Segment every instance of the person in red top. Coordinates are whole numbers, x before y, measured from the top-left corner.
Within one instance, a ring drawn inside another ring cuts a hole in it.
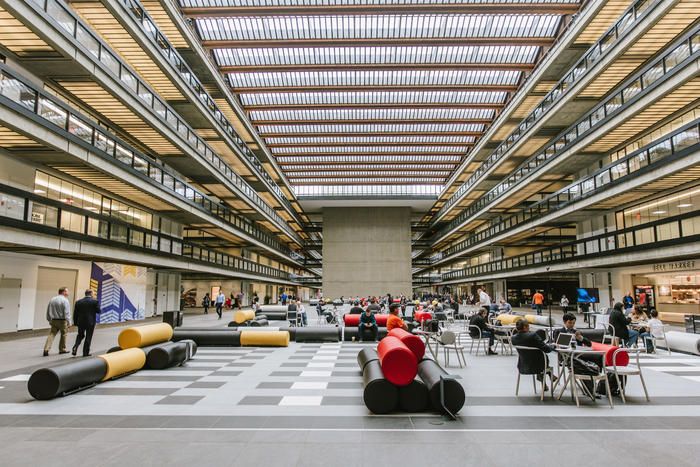
[[[536,309],[537,315],[541,315],[544,301],[544,297],[542,293],[538,290],[532,297],[533,304],[534,304]]]
[[[408,331],[408,328],[404,321],[399,317],[400,304],[390,304],[390,314],[387,320],[387,332],[395,328],[400,328]]]

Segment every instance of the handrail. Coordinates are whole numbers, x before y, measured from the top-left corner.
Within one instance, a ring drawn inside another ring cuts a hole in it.
[[[12,71],[7,65],[0,63],[0,102],[35,119],[39,117],[41,124],[52,126],[72,141],[124,166],[145,180],[157,183],[185,201],[229,224],[232,228],[252,237],[280,253],[293,259],[292,252],[263,227],[255,225],[253,221],[236,214],[229,208],[213,200],[178,176],[171,173],[168,168],[151,157],[140,152],[69,106],[56,97],[38,89],[35,84]]]
[[[619,86],[604,100],[588,112],[580,119],[553,139],[543,150],[527,159],[515,169],[507,179],[494,187],[463,211],[435,234],[432,240],[435,243],[488,204],[500,197],[520,183],[529,175],[570,149],[574,144],[630,105],[648,94],[649,90],[667,79],[674,73],[700,56],[700,42],[695,38],[700,36],[700,24],[682,38],[667,48],[667,52],[661,55]]]
[[[668,163],[670,157],[675,155],[682,156],[700,150],[700,118],[685,125],[661,139],[656,140],[637,150],[570,184],[529,207],[521,209],[519,212],[484,229],[430,257],[430,265],[440,262],[447,256],[457,254],[473,246],[499,234],[566,207],[600,192],[603,187],[613,186],[627,180],[641,170],[653,170],[659,165]]]
[[[620,39],[629,28],[638,23],[647,15],[643,13],[650,11],[652,3],[660,3],[664,0],[636,0],[621,16],[618,20],[584,55],[541,101],[538,105],[518,126],[491,154],[477,169],[450,197],[438,211],[435,216],[434,224],[456,203],[461,199],[462,195],[480,179],[496,162],[500,160],[515,143],[521,139],[530,128],[545,115],[558,99],[560,99],[578,82],[605,56],[607,51]]]
[[[637,226],[616,230],[611,232],[583,238],[574,241],[543,249],[456,270],[442,274],[442,281],[460,279],[471,277],[482,276],[489,273],[510,271],[533,266],[540,266],[562,262],[578,258],[590,258],[603,255],[623,253],[630,251],[639,251],[639,246],[646,245],[658,248],[679,243],[681,239],[684,243],[700,240],[700,233],[694,233],[687,235],[683,235],[683,227],[684,223],[700,222],[700,210],[649,222]]]
[[[230,122],[203,86],[197,79],[194,73],[177,51],[160,31],[155,22],[137,0],[119,0],[125,10],[131,14],[151,41],[190,88],[200,99],[210,113],[228,136],[233,139],[237,149],[241,151],[258,176],[277,196],[291,214],[296,217],[297,213],[281,189],[266,171],[257,157],[238,135]]]
[[[157,231],[136,226],[110,217],[37,195],[6,185],[0,184],[0,193],[8,206],[12,203],[12,208],[0,212],[0,224],[16,228],[35,230],[54,235],[82,240],[96,241],[114,246],[114,242],[127,246],[130,251],[135,250],[168,255],[181,259],[195,260],[210,265],[222,266],[239,272],[250,273],[291,282],[291,273],[238,257],[203,247]]]
[[[301,239],[282,217],[278,215],[250,185],[250,184],[233,170],[204,139],[199,136],[166,102],[158,97],[158,93],[140,78],[137,72],[124,63],[119,56],[84,24],[83,20],[69,8],[62,5],[62,0],[33,0],[27,4],[36,6],[38,13],[60,26],[57,30],[67,35],[77,46],[82,48],[87,52],[86,57],[93,59],[98,66],[116,78],[123,88],[152,110],[154,115],[164,124],[175,131],[189,148],[202,156],[214,170],[232,181],[232,185],[249,201],[266,215],[300,244]],[[246,154],[246,158],[255,157],[247,146],[243,145],[250,154]],[[226,118],[215,106],[215,115]],[[203,88],[199,85],[206,98],[211,99]],[[204,102],[210,110],[210,103]],[[243,143],[234,132],[235,137]]]

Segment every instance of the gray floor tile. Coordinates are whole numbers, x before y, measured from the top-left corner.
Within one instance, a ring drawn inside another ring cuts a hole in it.
[[[168,396],[156,402],[156,404],[163,405],[191,405],[195,404],[204,398],[204,396]]]

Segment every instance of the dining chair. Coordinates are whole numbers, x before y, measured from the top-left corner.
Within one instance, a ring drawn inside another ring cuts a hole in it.
[[[606,374],[614,374],[618,386],[623,403],[626,403],[626,382],[623,386],[621,377],[634,376],[639,376],[648,403],[650,400],[645,382],[643,376],[639,358],[640,348],[619,348],[614,351],[612,358],[613,366],[605,366]],[[629,355],[634,355],[636,363],[625,366],[617,366],[617,355],[622,352],[625,352]]]

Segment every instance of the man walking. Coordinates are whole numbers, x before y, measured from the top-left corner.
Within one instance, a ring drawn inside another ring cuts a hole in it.
[[[532,298],[532,302],[535,307],[537,315],[541,315],[542,313],[543,306],[544,302],[544,296],[538,289],[535,294],[533,294]]]
[[[83,347],[83,357],[90,356],[90,347],[93,334],[96,323],[96,316],[101,312],[98,301],[93,296],[93,291],[89,289],[85,291],[85,297],[77,301],[74,306],[74,322],[78,329],[78,333],[75,344],[72,349],[72,355],[75,356],[82,340],[85,339]]]
[[[215,300],[215,309],[218,316],[218,320],[222,318],[222,309],[224,305],[226,298],[226,297],[223,292],[223,291],[220,290]]]
[[[68,353],[66,346],[67,331],[70,323],[70,303],[67,298],[69,294],[68,287],[61,287],[58,291],[58,295],[52,298],[49,302],[47,307],[46,318],[50,325],[50,331],[45,343],[43,356],[48,356],[56,334],[60,332],[59,349],[59,354],[63,354]]]

